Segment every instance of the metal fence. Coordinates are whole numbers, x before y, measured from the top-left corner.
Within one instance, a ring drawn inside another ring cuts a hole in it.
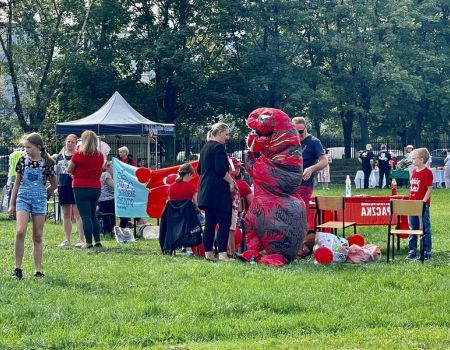
[[[175,142],[170,138],[159,140],[157,146],[155,140],[149,140],[145,137],[112,137],[101,139],[111,147],[109,158],[116,156],[118,148],[125,146],[129,149],[130,153],[136,160],[143,159],[145,164],[152,166],[162,167],[197,159],[198,159],[201,147],[207,142],[203,139],[192,139],[186,137],[182,139],[176,139]],[[381,145],[385,144],[392,154],[398,157],[402,157],[406,144],[412,144],[416,148],[421,147],[425,147],[430,151],[450,149],[450,138],[446,137],[438,138],[424,138],[419,146],[411,141],[405,144],[399,139],[380,139],[369,141],[375,151],[379,150]],[[338,139],[322,138],[321,141],[323,145],[329,152],[334,159],[339,159],[344,158],[344,139]],[[232,139],[227,142],[226,147],[228,153],[238,159],[243,160],[247,148],[245,139]],[[7,171],[8,165],[8,156],[14,149],[14,145],[4,144],[0,143],[0,171]],[[354,139],[351,143],[350,153],[352,158],[357,157],[359,151],[365,149],[365,145],[360,140]],[[60,149],[56,150],[47,150],[51,153],[58,153]]]

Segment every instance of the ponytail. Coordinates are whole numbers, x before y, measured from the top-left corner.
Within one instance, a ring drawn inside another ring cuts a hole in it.
[[[55,164],[55,162],[53,158],[46,152],[45,147],[42,147],[40,152],[41,156],[45,161],[45,166],[54,166]]]

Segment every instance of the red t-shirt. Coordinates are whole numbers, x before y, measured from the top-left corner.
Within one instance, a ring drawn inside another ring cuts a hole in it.
[[[246,196],[252,193],[251,187],[248,184],[248,183],[241,179],[236,179],[235,181],[239,190],[240,198],[243,199],[244,199],[244,209],[246,212],[248,208],[247,207]]]
[[[192,198],[197,191],[196,187],[191,183],[189,182],[182,181],[180,182],[175,182],[169,186],[169,194],[168,196],[169,200],[179,200],[192,199]]]
[[[413,171],[410,182],[410,199],[415,200],[422,200],[427,192],[429,186],[432,186],[433,182],[433,174],[431,170],[427,167],[426,167],[419,171],[415,168]],[[428,206],[430,203],[430,197],[427,201]]]
[[[120,158],[118,159],[125,163],[133,166],[137,166],[137,164],[136,160],[133,159],[128,157],[124,157],[126,158]]]
[[[102,167],[104,162],[104,158],[103,154],[99,152],[95,155],[86,155],[78,151],[73,154],[71,161],[75,164],[75,169],[73,173],[73,182],[72,184],[73,188],[101,188],[100,178],[102,171]]]

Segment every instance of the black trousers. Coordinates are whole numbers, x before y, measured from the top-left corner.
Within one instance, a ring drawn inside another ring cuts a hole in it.
[[[386,187],[389,188],[390,188],[390,180],[391,182],[390,175],[391,170],[390,168],[386,168],[384,169],[380,167],[379,170],[379,188],[382,188],[383,184],[383,179],[385,175],[386,177]]]
[[[369,180],[372,169],[370,168],[363,168],[364,176],[364,189],[370,188],[369,187]]]
[[[214,208],[205,208],[205,227],[203,235],[203,241],[205,252],[213,251],[213,246],[215,234],[215,228],[218,223],[219,229],[217,233],[217,239],[218,249],[219,253],[227,251],[227,247],[230,227],[231,225],[231,212],[224,211],[220,209]]]
[[[104,227],[104,231],[112,234],[113,228],[115,225],[115,216],[114,199],[109,200],[98,202],[98,204],[99,210],[103,213],[109,213],[113,215],[108,215],[103,217]]]

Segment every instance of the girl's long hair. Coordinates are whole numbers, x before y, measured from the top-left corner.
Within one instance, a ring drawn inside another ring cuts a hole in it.
[[[81,144],[79,148],[79,151],[84,154],[89,156],[96,155],[99,153],[98,148],[98,139],[96,133],[90,130],[86,130],[82,133],[81,138]]]
[[[40,151],[41,158],[42,157],[45,161],[45,166],[51,166],[55,165],[55,161],[51,157],[46,151],[44,143],[42,138],[40,134],[34,132],[23,136],[23,141],[26,141],[37,147]]]
[[[195,170],[194,169],[190,163],[185,163],[179,167],[178,173],[175,182],[182,182],[185,175],[192,174],[192,175],[195,174]]]

